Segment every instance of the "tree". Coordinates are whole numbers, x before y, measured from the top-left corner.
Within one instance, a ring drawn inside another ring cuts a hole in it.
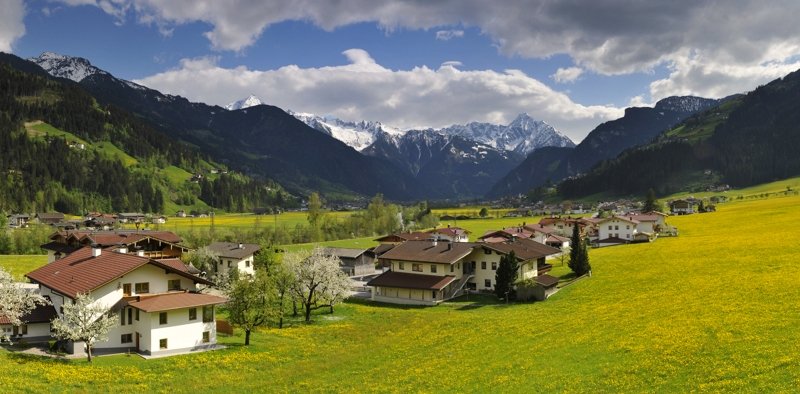
[[[498,298],[516,299],[516,294],[514,285],[518,277],[519,266],[514,251],[511,252],[501,257],[495,278],[495,293]]]
[[[96,342],[106,340],[108,333],[117,323],[117,319],[111,316],[109,309],[104,305],[96,303],[89,294],[79,294],[72,303],[67,302],[63,303],[63,312],[61,316],[53,320],[52,327],[57,338],[83,342],[87,355],[88,362],[92,362],[92,348]]]
[[[571,245],[569,267],[577,276],[581,276],[587,273],[591,270],[588,253],[585,242],[583,240],[580,234],[580,226],[573,226],[573,231],[570,242]]]
[[[202,272],[206,272],[215,271],[217,267],[217,263],[219,260],[219,255],[207,247],[205,246],[194,250],[183,256],[182,260],[193,266]]]
[[[643,212],[659,211],[659,205],[656,199],[655,191],[651,187],[647,193],[645,202],[643,208]]]
[[[27,290],[21,287],[15,282],[10,274],[0,267],[0,315],[6,318],[10,321],[11,325],[18,326],[25,323],[23,317],[37,307],[37,305],[47,305],[48,301],[38,294]],[[10,338],[3,334],[0,338],[0,342],[6,341],[11,342]]]
[[[258,269],[254,277],[245,277],[234,281],[227,293],[229,299],[227,306],[229,313],[229,321],[235,326],[245,330],[245,345],[249,345],[251,332],[258,327],[265,325],[277,315],[274,302],[275,292],[272,281],[264,270]]]
[[[488,215],[488,211],[486,207],[482,207],[480,211],[479,212],[479,216],[482,218],[486,218]]]
[[[279,329],[283,329],[283,324],[285,312],[288,306],[287,299],[293,299],[293,295],[292,290],[295,285],[295,279],[292,272],[290,272],[285,264],[276,264],[269,273],[270,278],[273,283],[273,287],[276,293],[276,309],[278,316],[278,325]]]
[[[346,275],[339,269],[340,261],[338,257],[328,254],[321,248],[316,248],[310,252],[287,253],[284,257],[284,264],[287,264],[287,268],[293,275],[295,282],[291,289],[295,299],[303,306],[306,323],[311,321],[311,311],[324,307],[332,307],[334,303],[340,301],[339,297],[330,296],[340,292],[338,286],[345,282],[341,277]]]

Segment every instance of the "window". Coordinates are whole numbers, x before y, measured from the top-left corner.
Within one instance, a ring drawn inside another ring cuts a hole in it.
[[[210,341],[210,332],[208,331],[204,331],[202,334],[202,342],[205,343],[209,343]]]
[[[125,283],[127,284],[123,284],[123,295],[126,296],[130,296],[131,294],[131,284],[129,283]]]
[[[227,267],[230,269],[232,266],[232,261],[229,260],[227,263]]]
[[[455,266],[451,264],[450,267],[450,272],[453,273],[455,268]]]
[[[133,339],[132,334],[122,334],[121,337],[121,343],[125,344],[126,343],[132,343],[133,341]]]
[[[133,324],[133,309],[131,308],[127,308],[128,324]]]
[[[196,320],[197,318],[197,308],[193,308],[189,309],[189,320]]]
[[[608,228],[608,230],[612,230],[613,229],[611,225],[609,225]]]
[[[140,311],[141,310],[137,309],[135,311],[135,320],[138,321],[139,321],[140,317]]]
[[[616,227],[613,229],[618,230],[619,230],[619,226],[617,225],[613,226]]]
[[[430,267],[430,272],[432,273],[436,273],[437,271],[437,266],[435,264],[431,264]]]
[[[422,264],[413,263],[412,266],[412,271],[418,272],[422,272]]]
[[[166,338],[159,340],[159,348],[162,349],[167,349],[168,347],[168,343]]]
[[[436,299],[437,297],[437,292],[438,291],[434,290],[432,292],[432,299]]]
[[[630,229],[630,225],[626,225],[626,229]]]
[[[142,283],[136,283],[135,286],[135,292],[136,294],[149,293],[149,282],[144,282]]]
[[[172,280],[168,280],[168,290],[171,291],[177,290],[181,290],[181,283],[180,279],[170,279]]]
[[[164,325],[165,323],[166,325],[168,321],[167,318],[167,312],[160,312],[159,315],[159,324]]]
[[[497,262],[492,262],[491,267],[492,270],[497,270]]]
[[[247,267],[249,268],[251,264],[251,263],[248,259],[245,263],[246,267]]]
[[[491,254],[491,250],[487,249],[484,249],[485,254],[489,255]]]
[[[483,261],[481,263],[481,269],[484,270],[486,269],[486,263],[487,262]]]
[[[491,288],[491,280],[489,279],[485,279],[484,287],[485,286],[487,288]]]
[[[203,322],[206,323],[214,322],[214,309],[213,305],[211,306],[204,306],[203,309]]]
[[[626,234],[626,238],[630,239],[628,238],[630,238],[630,234]]]
[[[121,309],[120,312],[120,325],[123,326],[126,324],[124,309]]]
[[[404,264],[403,262],[399,262],[398,264],[399,266],[399,270],[404,270]]]

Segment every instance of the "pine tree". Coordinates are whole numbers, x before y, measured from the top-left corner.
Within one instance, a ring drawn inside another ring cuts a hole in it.
[[[643,212],[659,211],[658,206],[654,190],[650,188],[647,193],[646,199],[643,208]]]
[[[572,236],[570,242],[571,246],[570,255],[569,267],[577,276],[581,276],[587,273],[591,270],[588,254],[585,243],[580,235],[580,231],[579,226],[575,225],[573,228]]]
[[[507,294],[509,299],[515,299],[516,295],[514,284],[517,280],[519,267],[515,254],[512,250],[510,253],[502,257],[501,257],[498,268],[496,272],[495,283],[495,293],[498,298],[505,298]]]

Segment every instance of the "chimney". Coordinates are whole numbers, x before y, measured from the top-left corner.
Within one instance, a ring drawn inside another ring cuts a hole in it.
[[[118,247],[117,252],[122,254],[126,254],[128,253],[128,249],[127,245],[121,243],[117,245]]]
[[[97,257],[101,255],[102,251],[102,250],[98,244],[93,244],[91,245],[92,251],[92,257]]]
[[[435,247],[437,246],[438,237],[433,237],[432,240],[432,246]]]
[[[136,255],[140,257],[144,257],[145,255],[145,254],[144,250],[140,249],[136,251]]]
[[[239,243],[238,246],[239,249],[244,249],[244,247],[243,243]]]

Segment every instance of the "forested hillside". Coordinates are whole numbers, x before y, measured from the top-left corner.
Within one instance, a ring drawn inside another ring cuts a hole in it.
[[[152,127],[145,121],[113,105],[101,105],[78,85],[66,80],[56,80],[30,67],[31,73],[12,68],[4,62],[0,64],[0,183],[0,211],[23,212],[55,210],[77,214],[88,210],[161,212],[178,207],[212,207],[228,210],[241,210],[283,204],[291,200],[279,186],[272,182],[256,181],[236,174],[218,175],[199,183],[188,182],[192,174],[203,173],[220,166],[211,162],[194,148],[174,141]],[[26,123],[48,126],[45,131]],[[72,143],[78,140],[87,142],[83,145]],[[4,55],[2,61],[11,57]]]
[[[732,99],[719,107],[694,116],[663,134],[651,144],[624,152],[616,158],[602,163],[585,176],[564,181],[559,188],[560,194],[568,199],[603,192],[622,194],[639,194],[653,187],[660,195],[701,187],[713,187],[726,184],[735,187],[742,187],[800,175],[800,72],[796,71],[744,95]]]

